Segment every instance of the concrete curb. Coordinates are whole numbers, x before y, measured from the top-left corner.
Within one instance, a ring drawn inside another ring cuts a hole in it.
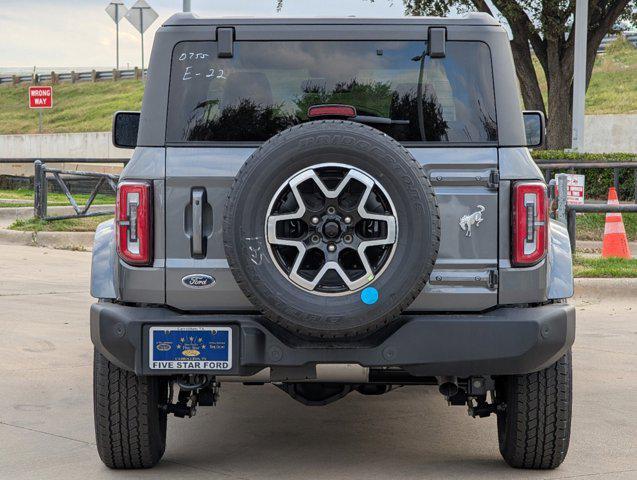
[[[93,245],[94,236],[94,232],[37,232],[0,229],[0,243],[8,244],[57,248],[85,250],[91,250]]]
[[[576,246],[577,250],[586,251],[601,252],[602,248],[602,241],[592,241],[578,240]],[[637,242],[629,242],[629,246],[632,256],[637,256]]]
[[[637,299],[637,278],[575,278],[575,292],[573,300],[586,300],[588,301],[597,299],[620,298],[624,298]]]

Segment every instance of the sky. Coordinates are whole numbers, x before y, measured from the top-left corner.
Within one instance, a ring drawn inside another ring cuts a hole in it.
[[[29,70],[34,67],[66,70],[79,67],[115,68],[115,24],[105,11],[110,0],[0,0],[0,30],[2,37],[0,48],[0,68],[4,72],[12,70]],[[276,0],[191,0],[193,12],[203,17],[230,16],[360,16],[394,17],[403,15],[402,0],[376,0],[372,4],[367,0],[286,0],[282,12],[276,12]],[[125,68],[141,64],[140,34],[124,18],[120,23],[120,67]],[[182,8],[182,0],[146,0],[160,14],[158,19],[145,34],[146,60],[150,53],[154,32],[168,17]],[[136,0],[122,0],[129,8]]]

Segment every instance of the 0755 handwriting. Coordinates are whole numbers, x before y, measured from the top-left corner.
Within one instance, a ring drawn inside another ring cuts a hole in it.
[[[210,56],[210,54],[201,52],[189,52],[187,53],[185,52],[179,55],[179,61],[205,59]]]

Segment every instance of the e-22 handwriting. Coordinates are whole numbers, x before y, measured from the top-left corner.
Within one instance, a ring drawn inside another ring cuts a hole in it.
[[[227,79],[224,69],[209,68],[206,74],[199,72],[194,72],[192,66],[187,66],[184,72],[182,79],[184,81],[192,80],[193,78],[197,78],[202,76],[202,74],[205,78],[220,79]]]

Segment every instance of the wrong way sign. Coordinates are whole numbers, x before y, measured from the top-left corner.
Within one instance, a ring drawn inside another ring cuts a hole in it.
[[[34,109],[48,109],[52,108],[53,91],[51,86],[33,86],[29,88],[29,108]]]
[[[567,203],[570,205],[580,205],[584,204],[585,198],[585,175],[573,174],[567,174]],[[557,174],[555,177],[557,183]]]

